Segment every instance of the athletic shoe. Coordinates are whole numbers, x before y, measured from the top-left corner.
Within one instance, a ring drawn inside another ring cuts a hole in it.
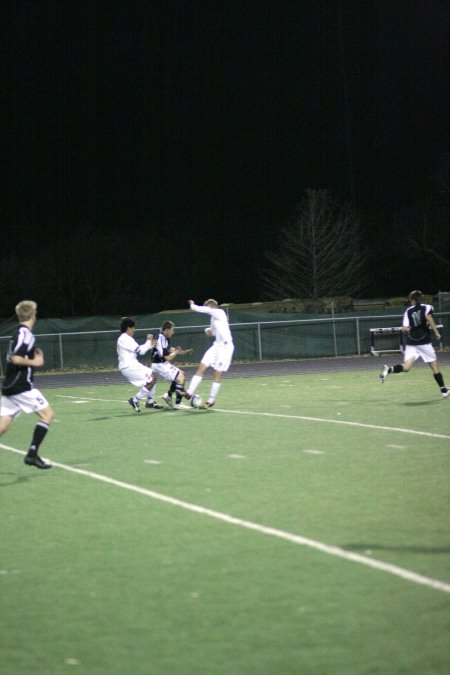
[[[450,394],[450,390],[446,387],[445,387],[441,389],[442,396],[445,398],[447,398]]]
[[[139,403],[134,401],[131,397],[128,401],[128,402],[134,410],[138,413],[142,412],[141,411],[139,405]]]
[[[169,407],[174,408],[174,404],[171,396],[167,393],[165,393],[162,397],[162,398],[166,403]]]
[[[160,405],[154,401],[147,401],[145,405],[145,408],[159,409],[163,409],[163,406]]]
[[[206,401],[202,406],[199,407],[202,409],[209,409],[213,407],[215,402]]]
[[[387,378],[387,377],[389,373],[389,367],[386,365],[384,365],[381,373],[379,376],[381,383],[383,384]]]
[[[30,465],[35,466],[40,469],[48,469],[52,468],[52,465],[43,461],[38,455],[33,456],[27,455],[24,458],[24,462],[26,465]]]

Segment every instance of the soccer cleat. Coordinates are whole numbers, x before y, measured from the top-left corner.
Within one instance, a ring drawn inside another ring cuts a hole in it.
[[[387,377],[389,373],[389,367],[386,365],[384,365],[382,369],[381,373],[379,376],[381,383],[383,384],[387,378]]]
[[[174,404],[172,398],[169,394],[170,393],[165,393],[162,397],[162,398],[166,403],[169,407],[174,408]]]
[[[142,412],[141,411],[139,405],[139,403],[134,401],[131,397],[128,401],[128,402],[134,410],[138,413]]]
[[[443,397],[446,398],[450,395],[450,391],[447,387],[443,387],[442,389],[441,387],[441,392]]]
[[[213,407],[215,402],[214,401],[210,402],[211,401],[207,401],[201,406],[201,409],[209,409]]]
[[[43,461],[38,455],[31,456],[27,454],[24,458],[24,462],[27,466],[28,465],[36,466],[36,468],[43,469],[48,469],[52,468],[52,465]]]
[[[160,405],[153,400],[154,401],[147,401],[145,405],[145,408],[159,409],[163,409],[163,406]]]

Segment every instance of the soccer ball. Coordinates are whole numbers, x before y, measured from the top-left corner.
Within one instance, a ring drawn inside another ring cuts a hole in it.
[[[197,409],[201,407],[203,403],[203,402],[200,396],[195,394],[193,394],[191,400],[190,398],[190,403],[192,407]]]

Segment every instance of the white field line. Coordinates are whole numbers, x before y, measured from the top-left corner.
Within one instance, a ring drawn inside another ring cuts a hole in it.
[[[436,433],[410,429],[378,425],[326,418],[322,418],[298,415],[292,415],[277,413],[250,411],[246,411],[223,409],[214,408],[213,413],[224,413],[242,415],[263,416],[268,417],[326,423],[336,424],[376,430],[395,432],[417,435],[433,438],[437,438],[446,440],[450,440],[450,435]],[[87,398],[84,400],[91,401],[113,402],[116,403],[123,402],[116,399],[107,399]],[[56,395],[59,397],[79,400],[85,397],[79,397],[64,395]]]
[[[298,545],[302,545],[339,558],[364,565],[372,568],[401,578],[408,581],[435,589],[450,594],[450,584],[421,575],[401,567],[345,550],[339,547],[330,545],[281,530],[242,519],[217,511],[184,501],[162,494],[100,474],[56,462],[52,462],[55,467],[112,485],[116,487],[134,492],[188,511],[207,516],[223,522],[290,542]],[[12,447],[0,444],[0,448],[13,452],[24,456],[25,452]]]

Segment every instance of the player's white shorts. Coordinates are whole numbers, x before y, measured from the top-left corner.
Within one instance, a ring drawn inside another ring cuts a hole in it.
[[[413,359],[415,362],[419,357],[426,363],[432,362],[436,360],[436,354],[433,345],[429,343],[427,344],[414,346],[412,345],[406,345],[404,352],[404,362]]]
[[[152,369],[142,364],[142,363],[137,362],[131,366],[121,369],[122,374],[129,382],[135,386],[140,387],[144,386],[150,383],[152,379],[153,375]]]
[[[49,405],[48,401],[38,389],[34,389],[15,395],[1,397],[0,416],[7,416],[16,417],[23,412],[27,414],[32,413],[36,413],[48,407]]]
[[[179,368],[167,361],[162,363],[152,363],[152,369],[156,375],[166,380],[172,381],[175,380],[180,372]]]
[[[220,372],[226,372],[230,367],[234,350],[234,345],[231,341],[226,343],[214,343],[205,353],[201,360],[201,363]]]

